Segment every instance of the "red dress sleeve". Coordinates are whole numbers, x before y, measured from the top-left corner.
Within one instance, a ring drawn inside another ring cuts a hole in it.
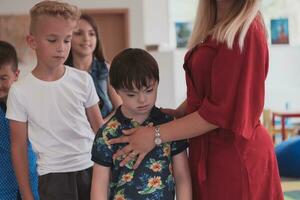
[[[265,80],[268,69],[268,49],[265,34],[262,25],[255,20],[250,27],[245,38],[243,51],[241,51],[239,47],[237,38],[234,43],[233,49],[229,49],[226,44],[217,44],[217,51],[211,65],[210,80],[210,87],[209,91],[204,97],[198,111],[201,117],[202,117],[209,122],[219,126],[220,128],[227,129],[246,138],[251,138],[254,128],[258,125],[260,116],[263,109],[265,88]]]

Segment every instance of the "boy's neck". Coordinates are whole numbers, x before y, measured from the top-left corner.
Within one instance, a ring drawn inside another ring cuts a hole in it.
[[[43,66],[38,64],[33,70],[32,73],[35,77],[41,80],[46,81],[54,81],[58,80],[64,75],[65,71],[65,67],[66,66],[62,65],[59,67],[53,68],[43,67]]]
[[[128,112],[124,109],[122,105],[121,104],[121,109],[122,113],[126,118],[133,119],[133,120],[139,122],[137,123],[141,124],[150,116],[151,110],[149,110],[149,112],[142,115],[134,115]]]

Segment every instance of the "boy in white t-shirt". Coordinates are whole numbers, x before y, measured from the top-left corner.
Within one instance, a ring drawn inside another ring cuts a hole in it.
[[[98,97],[92,80],[88,73],[63,65],[70,51],[72,34],[81,13],[77,7],[66,3],[54,1],[42,1],[34,6],[30,11],[31,20],[30,31],[27,41],[31,48],[35,50],[37,58],[37,64],[32,72],[11,87],[7,102],[7,118],[10,119],[12,151],[12,158],[22,198],[28,200],[34,199],[30,190],[27,165],[28,161],[26,151],[27,146],[26,141],[28,136],[37,155],[37,161],[39,177],[39,194],[41,199],[46,200],[60,199],[67,200],[90,200],[91,168],[93,164],[90,157],[94,134],[103,122],[98,106]]]

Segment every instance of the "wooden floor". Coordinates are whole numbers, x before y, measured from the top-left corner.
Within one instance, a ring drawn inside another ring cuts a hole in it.
[[[282,186],[284,193],[285,200],[300,200],[300,177],[299,179],[289,178],[282,178],[281,180]]]

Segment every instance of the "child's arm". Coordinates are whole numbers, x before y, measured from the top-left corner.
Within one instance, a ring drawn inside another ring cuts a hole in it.
[[[119,107],[122,103],[122,101],[120,97],[115,90],[111,85],[111,83],[110,85],[108,80],[108,94],[113,106],[113,108],[114,110]]]
[[[100,165],[99,165],[95,163],[93,169],[93,173],[91,191],[91,200],[107,200],[108,198],[109,187],[110,179],[110,169],[111,168]]]
[[[93,133],[97,133],[98,129],[104,124],[104,121],[102,117],[101,113],[97,104],[94,105],[88,108],[86,108],[86,112],[88,120],[91,126],[93,131],[95,132]]]
[[[173,161],[173,171],[175,180],[176,190],[176,200],[191,200],[192,198],[192,187],[190,173],[188,163],[186,150],[172,157]]]
[[[12,120],[10,120],[11,147],[12,159],[12,160],[18,184],[19,184],[19,189],[23,200],[34,200],[29,180],[29,176],[28,172],[29,170],[28,166],[27,147],[28,132],[27,131],[27,123],[25,122],[20,122]]]
[[[111,85],[109,82],[109,78],[108,80],[108,94],[111,102],[113,106],[113,111],[108,115],[104,118],[104,122],[106,122],[114,115],[117,108],[122,104],[122,100],[121,99],[115,90]]]
[[[107,86],[108,94],[111,102],[113,106],[114,111],[122,104],[122,100],[110,83],[110,80],[108,76],[107,83],[108,83]],[[110,71],[110,66],[107,62],[107,66]]]

